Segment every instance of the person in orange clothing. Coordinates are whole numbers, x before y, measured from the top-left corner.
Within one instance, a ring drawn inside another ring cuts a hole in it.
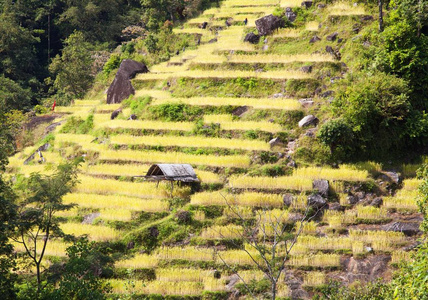
[[[52,106],[52,112],[54,112],[56,105],[56,100],[54,100],[54,102]]]

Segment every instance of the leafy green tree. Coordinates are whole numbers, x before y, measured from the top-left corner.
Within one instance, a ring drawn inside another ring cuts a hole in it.
[[[319,131],[317,135],[321,142],[330,147],[331,153],[339,158],[344,158],[348,154],[353,152],[349,150],[351,150],[354,146],[354,139],[353,132],[350,126],[342,119],[335,119],[323,124]]]
[[[95,242],[89,242],[86,237],[78,240],[71,246],[67,248],[68,261],[66,263],[64,268],[61,273],[61,278],[59,282],[59,287],[49,295],[49,299],[64,299],[87,300],[101,300],[106,298],[105,294],[110,291],[109,285],[104,283],[100,278],[100,276],[105,265],[110,261],[109,257],[103,254],[99,246],[97,246]]]
[[[13,248],[9,241],[9,239],[13,233],[14,226],[14,222],[16,218],[16,206],[15,204],[16,196],[10,186],[10,185],[5,182],[2,176],[2,172],[4,172],[7,161],[7,155],[10,150],[10,145],[8,141],[9,137],[9,127],[5,125],[5,115],[0,105],[0,186],[0,295],[5,299],[16,299],[14,284],[17,276],[11,272],[15,266],[15,261],[13,255]]]
[[[24,179],[24,181],[15,188],[20,191],[21,200],[18,209],[19,217],[17,220],[15,241],[24,245],[26,255],[35,266],[37,275],[37,290],[39,294],[42,289],[41,266],[47,245],[52,236],[59,237],[63,235],[59,222],[55,217],[56,212],[65,211],[70,209],[75,206],[71,204],[66,205],[62,201],[62,197],[71,191],[72,187],[77,183],[77,170],[80,162],[78,160],[70,164],[63,164],[58,166],[54,175],[48,176],[37,173],[32,173],[28,179]]]
[[[60,57],[58,54],[53,60],[49,68],[52,73],[56,75],[54,86],[65,98],[69,99],[82,97],[91,86],[94,78],[91,73],[93,59],[91,58],[90,47],[89,43],[86,42],[82,33],[80,32],[75,32],[65,40],[65,46]]]
[[[4,77],[4,75],[0,75],[0,106],[8,110],[28,110],[31,106],[31,92],[27,89],[22,88],[19,84],[8,78]]]

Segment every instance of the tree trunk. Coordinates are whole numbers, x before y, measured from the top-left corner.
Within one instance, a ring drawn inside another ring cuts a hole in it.
[[[379,32],[383,32],[384,28],[383,17],[383,0],[378,0],[379,12]]]
[[[40,263],[37,263],[36,261],[36,265],[37,279],[37,293],[40,294],[41,290],[41,280],[40,267]]]
[[[272,298],[270,299],[275,300],[276,298],[277,286],[277,282],[275,281],[273,281],[271,285],[271,288]]]

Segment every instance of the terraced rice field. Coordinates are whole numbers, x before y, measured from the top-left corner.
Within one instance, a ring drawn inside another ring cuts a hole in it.
[[[106,279],[115,294],[199,296],[208,291],[228,294],[226,284],[236,270],[245,281],[259,281],[266,277],[255,265],[263,260],[248,243],[232,244],[245,233],[237,214],[245,220],[258,223],[252,238],[265,238],[267,247],[271,247],[274,225],[288,226],[291,235],[302,229],[287,263],[287,268],[301,279],[301,288],[310,291],[334,278],[346,277],[348,271],[344,261],[369,259],[379,254],[390,257],[392,265],[409,258],[409,253],[402,250],[412,242],[412,237],[388,229],[397,215],[404,220],[417,211],[418,179],[407,178],[394,194],[382,197],[382,201],[376,206],[363,202],[378,195],[369,187],[377,185],[375,174],[382,172],[382,166],[371,162],[333,167],[305,166],[289,167],[287,155],[293,153],[285,144],[272,147],[268,141],[278,136],[285,142],[308,132],[297,127],[298,118],[316,110],[323,99],[315,98],[315,107],[303,107],[300,98],[289,93],[288,80],[297,85],[308,80],[323,84],[322,79],[288,66],[276,66],[274,70],[250,71],[253,65],[326,64],[324,72],[334,72],[336,60],[322,48],[291,55],[262,50],[262,46],[242,42],[246,32],[253,29],[255,20],[281,7],[301,7],[301,1],[287,0],[224,0],[220,8],[214,7],[173,31],[177,34],[193,34],[202,42],[196,49],[187,49],[164,63],[150,67],[151,73],[138,75],[133,84],[138,87],[133,99],[138,102],[141,97],[150,97],[139,120],[127,120],[134,111],[132,107],[124,107],[118,118],[111,121],[110,112],[122,108],[122,104],[107,105],[104,100],[75,100],[73,107],[56,107],[65,120],[72,116],[83,119],[92,114],[94,118],[94,128],[87,134],[59,133],[55,130],[51,148],[44,153],[46,164],[40,164],[35,160],[24,166],[23,162],[37,147],[31,147],[10,159],[8,170],[20,172],[27,176],[32,172],[50,174],[53,170],[45,167],[80,156],[86,160],[80,169],[79,183],[71,194],[64,196],[64,203],[78,206],[59,215],[63,220],[61,227],[67,234],[86,235],[93,241],[121,243],[129,249],[114,264],[118,277]],[[192,187],[185,184],[177,184],[148,182],[137,178],[146,174],[151,165],[159,163],[183,163],[192,165],[201,183]],[[323,34],[324,27],[316,9],[312,7],[313,18],[305,24],[280,30],[268,37],[268,47],[277,39],[287,38],[289,44],[298,43],[309,34]],[[328,180],[328,205],[339,209],[328,209],[315,221],[300,223],[312,195],[317,193],[313,182],[317,180]],[[366,14],[364,7],[342,2],[330,5],[325,9],[329,16],[349,16]],[[54,240],[49,243],[46,255],[64,257],[67,244],[60,240]],[[286,297],[292,293],[282,273],[277,296]],[[213,82],[216,90],[228,85],[227,97],[217,97],[218,92],[206,94],[211,88],[207,82]],[[145,244],[146,240],[157,235],[167,238],[152,249]],[[126,270],[149,275],[146,279],[125,278]],[[162,108],[167,109],[167,117],[156,118],[148,112]],[[237,69],[224,71],[219,68],[226,63],[238,65]],[[178,111],[182,117],[178,120],[164,121]],[[192,92],[191,98],[181,95],[179,89]],[[197,28],[204,21],[209,22],[208,29]],[[230,18],[231,27],[225,26],[225,18]],[[246,108],[244,113],[236,113],[236,108]],[[246,27],[241,23],[246,16],[249,21]],[[255,84],[251,89],[244,86],[251,83]],[[215,37],[217,42],[206,43]],[[284,247],[277,253],[284,255]],[[196,118],[191,109],[198,111]],[[180,214],[186,215],[181,223]],[[260,96],[253,96],[255,89]],[[19,244],[16,251],[23,251]]]

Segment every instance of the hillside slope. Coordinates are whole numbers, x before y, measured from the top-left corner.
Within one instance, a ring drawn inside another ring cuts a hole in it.
[[[294,233],[308,206],[323,204],[323,211],[307,224],[293,249],[278,289],[278,296],[308,299],[321,286],[333,279],[345,284],[389,278],[394,265],[403,259],[407,259],[419,233],[420,216],[416,203],[418,180],[414,178],[416,165],[402,166],[402,175],[384,170],[381,164],[372,162],[325,167],[307,163],[308,149],[315,139],[318,124],[328,117],[325,108],[330,103],[335,83],[351,71],[347,65],[348,53],[339,53],[348,40],[358,40],[357,24],[361,27],[371,24],[373,18],[363,6],[341,3],[301,8],[301,1],[261,0],[257,1],[225,0],[218,9],[210,9],[175,32],[195,36],[195,46],[184,49],[168,62],[153,66],[148,74],[140,74],[133,81],[137,95],[121,104],[106,105],[105,99],[76,100],[72,107],[57,107],[56,112],[63,114],[55,131],[41,143],[49,142],[51,146],[44,154],[45,162],[39,163],[37,158],[27,165],[22,164],[36,149],[28,148],[10,159],[9,172],[28,174],[35,172],[50,173],[46,166],[80,156],[85,158],[78,185],[73,193],[66,196],[63,202],[79,204],[77,208],[62,215],[64,232],[77,235],[88,234],[89,238],[113,248],[117,258],[114,274],[108,278],[115,294],[194,296],[212,295],[225,298],[236,290],[237,272],[247,280],[262,281],[264,276],[249,258],[240,239],[241,225],[228,202],[248,220],[253,220],[260,212],[280,219]],[[201,182],[196,186],[160,184],[140,180],[151,165],[157,163],[183,163],[192,165]],[[280,29],[254,45],[243,41],[247,32],[255,32],[255,20],[289,6],[297,15],[293,28]],[[51,240],[46,255],[64,257],[66,244],[61,240]],[[310,114],[319,117],[303,127],[299,121]],[[111,112],[122,108],[118,118],[111,120]],[[328,180],[328,188],[324,191],[318,186]],[[208,22],[208,29],[199,29],[202,22]],[[139,120],[129,120],[134,113]]]

